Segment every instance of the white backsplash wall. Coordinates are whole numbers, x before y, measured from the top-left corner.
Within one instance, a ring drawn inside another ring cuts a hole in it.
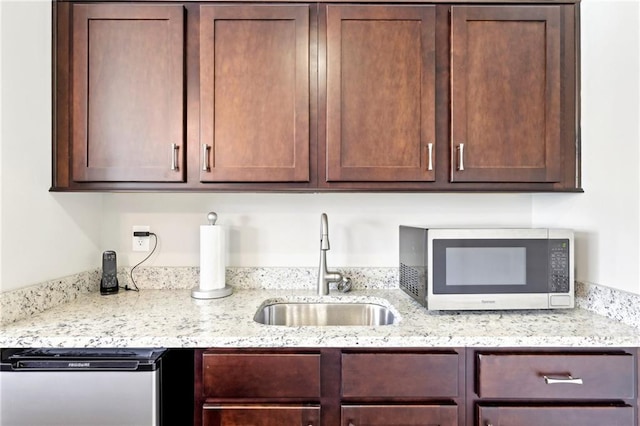
[[[577,271],[576,278],[581,281],[608,286],[640,294],[640,175],[639,171],[640,155],[640,0],[583,0],[581,4],[582,48],[582,160],[584,194],[537,194],[533,196],[533,224],[539,226],[568,226],[577,231]]]
[[[398,267],[398,228],[399,224],[437,226],[531,226],[531,194],[413,194],[399,193],[281,194],[231,193],[226,194],[106,194],[104,200],[103,250],[116,249],[123,265],[133,265],[145,257],[145,253],[131,252],[131,229],[133,225],[148,225],[160,238],[158,253],[150,259],[149,265],[175,266],[197,266],[199,261],[199,226],[207,223],[206,216],[208,210],[218,213],[218,223],[229,228],[229,266],[315,266],[319,261],[320,213],[328,213],[331,249],[327,254],[329,267],[354,266]]]

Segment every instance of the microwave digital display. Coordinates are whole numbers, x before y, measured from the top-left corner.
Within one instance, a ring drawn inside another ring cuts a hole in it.
[[[445,286],[504,285],[526,285],[526,247],[446,247]]]

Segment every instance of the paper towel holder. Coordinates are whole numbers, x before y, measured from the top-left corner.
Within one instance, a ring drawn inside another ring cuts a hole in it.
[[[194,287],[191,292],[191,297],[197,299],[210,299],[221,298],[226,297],[232,294],[233,288],[225,283],[225,285],[223,288],[213,289],[201,289],[200,286]],[[214,226],[217,220],[217,214],[214,212],[210,212],[206,215],[210,226]]]

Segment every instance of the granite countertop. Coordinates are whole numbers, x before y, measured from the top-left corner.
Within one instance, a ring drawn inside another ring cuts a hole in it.
[[[74,301],[57,306],[42,313],[0,328],[0,347],[302,347],[538,347],[542,346],[581,347],[640,347],[640,334],[638,329],[583,309],[544,311],[429,312],[400,290],[357,290],[347,294],[335,293],[322,297],[309,290],[282,290],[236,289],[230,297],[211,300],[191,299],[189,290],[155,290],[143,289],[139,293],[122,291],[116,295],[102,296],[96,292],[84,294]],[[281,301],[367,301],[390,306],[397,318],[394,325],[369,327],[294,327],[261,325],[253,321],[254,314],[266,300]]]

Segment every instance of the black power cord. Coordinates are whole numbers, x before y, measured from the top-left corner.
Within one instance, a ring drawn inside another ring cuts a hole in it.
[[[133,291],[140,292],[133,277],[133,273],[135,269],[151,257],[155,251],[157,247],[158,243],[158,238],[156,234],[151,232],[141,232],[137,231],[139,232],[134,232],[134,236],[139,237],[154,236],[154,246],[151,252],[141,261],[130,269],[130,277],[133,288],[131,288],[127,285],[123,288],[128,291]]]

